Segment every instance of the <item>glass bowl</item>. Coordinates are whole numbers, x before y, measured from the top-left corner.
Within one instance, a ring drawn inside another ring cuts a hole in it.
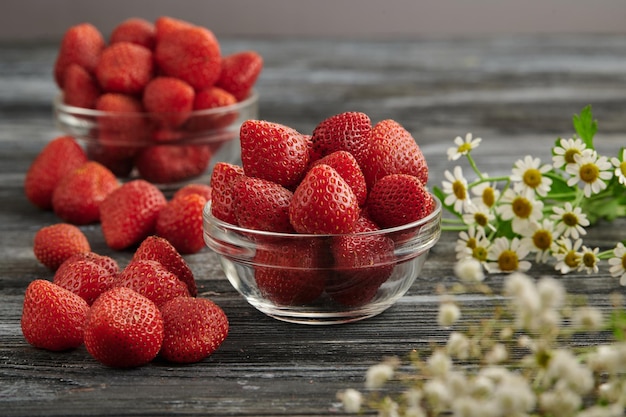
[[[240,163],[239,128],[245,120],[258,118],[258,93],[254,90],[250,97],[233,105],[191,112],[181,123],[180,113],[148,113],[108,112],[65,105],[61,94],[53,102],[55,124],[64,133],[77,139],[84,147],[88,157],[105,165],[121,178],[143,178],[153,183],[170,186],[198,180],[202,177],[208,180],[213,167],[217,162]]]
[[[440,239],[442,208],[441,203],[435,196],[436,207],[430,215],[416,222],[389,229],[345,235],[324,235],[276,233],[246,229],[223,222],[212,215],[210,201],[203,209],[203,232],[206,245],[218,255],[224,273],[235,289],[254,307],[267,315],[287,322],[322,325],[351,322],[368,318],[381,313],[390,307],[406,293],[419,276],[430,249]],[[339,253],[338,248],[351,248],[354,243],[363,248],[375,248],[368,252],[360,249],[361,260],[351,264],[359,267],[338,267],[332,253]],[[430,288],[429,297],[434,293],[434,288]]]

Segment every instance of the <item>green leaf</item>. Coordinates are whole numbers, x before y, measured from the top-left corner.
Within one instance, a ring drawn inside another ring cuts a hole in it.
[[[593,139],[597,130],[597,121],[594,120],[591,109],[591,105],[587,105],[581,112],[580,115],[573,115],[573,124],[576,131],[578,135],[584,142],[589,149],[594,149],[593,143]]]

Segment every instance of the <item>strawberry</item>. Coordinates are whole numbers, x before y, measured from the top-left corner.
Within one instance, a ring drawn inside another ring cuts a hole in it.
[[[63,220],[73,224],[81,225],[98,222],[100,218],[100,204],[109,193],[120,186],[114,173],[96,161],[89,161],[80,167],[65,175],[54,190],[52,204],[55,214]]]
[[[146,85],[143,95],[143,105],[147,111],[153,113],[151,116],[161,127],[170,128],[175,128],[183,124],[189,117],[193,108],[195,94],[193,88],[186,82],[173,77],[165,77],[161,76],[153,79]]]
[[[157,145],[144,148],[138,155],[135,160],[135,164],[142,178],[151,182],[164,184],[177,182],[190,179],[198,176],[205,172],[209,164],[212,154],[209,145]]]
[[[106,115],[101,115],[98,119],[101,131],[100,133],[107,132],[111,139],[115,137],[117,143],[112,144],[120,145],[136,143],[146,136],[143,131],[149,126],[141,114],[145,111],[142,101],[137,98],[128,94],[114,93],[105,93],[98,98],[95,105],[95,109],[99,111],[109,113]]]
[[[128,42],[137,44],[153,50],[156,42],[156,29],[154,24],[142,18],[129,18],[116,26],[112,31],[108,42],[111,44],[118,42]]]
[[[212,188],[211,210],[211,214],[218,219],[231,224],[237,224],[233,206],[234,197],[232,187],[235,180],[244,175],[243,167],[225,162],[217,162],[214,167],[212,172],[210,184]]]
[[[309,155],[307,138],[296,130],[280,124],[261,120],[246,120],[240,127],[241,158],[244,171],[246,175],[265,179],[289,188],[298,184],[304,175],[309,163]]]
[[[181,296],[189,297],[190,294],[185,283],[158,261],[148,260],[133,260],[124,268],[116,278],[113,285],[116,287],[125,287],[130,288],[152,301],[159,307],[169,300]]]
[[[121,287],[116,287],[102,294],[93,304],[87,316],[84,333],[84,341],[87,351],[99,362],[110,367],[126,368],[142,366],[153,360],[160,350],[164,336],[164,328],[162,315],[157,306],[147,298],[129,288]]]
[[[156,234],[168,240],[176,249],[180,254],[191,254],[199,252],[205,245],[203,235],[203,209],[207,201],[204,197],[198,194],[191,194],[185,196],[174,198],[160,211],[156,224]]]
[[[211,30],[201,27],[193,26],[173,31],[159,36],[155,50],[155,60],[159,69],[164,75],[181,79],[189,84],[197,91],[214,85],[220,74],[222,57],[219,42]]]
[[[129,176],[134,166],[134,153],[137,149],[129,146],[118,146],[106,145],[94,142],[91,142],[87,144],[86,152],[90,160],[98,162],[114,173],[116,177],[124,178]],[[101,133],[100,138],[106,136]],[[109,140],[105,139],[103,140],[106,142]]]
[[[91,251],[87,252],[83,252],[75,254],[70,257],[56,270],[58,274],[62,268],[68,267],[73,262],[81,260],[92,262],[105,268],[108,273],[115,276],[119,273],[119,266],[116,260],[108,256],[98,254],[94,252]]]
[[[177,297],[164,304],[161,309],[164,323],[164,338],[160,353],[160,356],[169,361],[179,363],[190,363],[199,362],[213,353],[221,345],[228,335],[229,325],[227,316],[221,308],[213,302],[205,298]]]
[[[233,206],[238,225],[245,228],[272,232],[291,233],[295,231],[289,220],[289,206],[293,193],[280,185],[263,179],[245,176],[241,176],[233,184],[234,205]]]
[[[184,20],[174,18],[167,16],[161,16],[155,20],[156,41],[159,42],[165,37],[172,33],[181,29],[193,28],[195,25],[191,23]]]
[[[97,263],[84,259],[73,260],[67,259],[59,268],[54,275],[53,282],[58,285],[76,294],[82,298],[90,305],[104,292],[112,287],[117,275],[113,275],[107,268]]]
[[[21,321],[21,327],[23,335],[29,344],[35,347],[55,351],[59,351],[76,348],[83,344],[84,327],[89,309],[88,305],[85,300],[73,293],[49,281],[41,279],[36,279],[29,284],[25,293]]]
[[[86,237],[83,233],[77,226],[65,223],[59,223],[48,226],[45,226],[36,232],[33,243],[33,251],[36,258],[39,262],[51,270],[56,271],[62,263],[72,256],[79,253],[92,251],[90,245]]]
[[[376,181],[389,174],[407,174],[415,176],[425,185],[428,180],[428,169],[426,161],[420,148],[411,134],[396,121],[388,119],[379,122],[373,127],[371,141],[365,160],[361,160],[364,174],[368,185],[370,189]]]
[[[241,101],[248,97],[262,70],[263,64],[263,60],[260,54],[251,50],[237,52],[223,57],[221,70],[219,78],[215,84],[234,95],[237,101]]]
[[[353,155],[346,151],[336,151],[315,161],[312,166],[323,164],[327,165],[335,169],[348,184],[356,196],[360,207],[365,204],[367,196],[367,185],[362,171]]]
[[[25,176],[24,188],[27,199],[36,206],[44,210],[48,210],[52,209],[52,197],[54,190],[63,176],[87,162],[87,157],[84,151],[74,138],[67,136],[60,136],[47,143],[31,164]]]
[[[238,116],[238,112],[234,110],[226,113],[208,111],[208,110],[233,105],[237,103],[236,99],[232,94],[221,88],[213,86],[196,92],[193,105],[193,109],[200,112],[195,114],[188,122],[185,127],[187,130],[196,131],[218,129],[227,127],[235,122]]]
[[[334,169],[327,165],[322,164],[313,167],[308,171],[305,177],[295,190],[289,209],[290,220],[295,230],[300,233],[331,234],[340,234],[352,232],[355,224],[360,215],[360,211],[357,198],[349,185]]]
[[[139,243],[153,232],[159,212],[168,202],[160,189],[145,180],[138,179],[125,183],[109,194],[100,204],[100,217],[102,230],[105,240],[109,247],[115,250],[121,250]]]
[[[311,139],[312,143],[312,161],[336,151],[343,150],[351,153],[355,158],[363,170],[363,164],[362,159],[366,152],[370,140],[372,128],[371,123],[371,119],[366,114],[359,112],[344,112],[332,116],[325,119],[317,125],[313,131]]]
[[[88,72],[93,73],[99,60],[101,52],[105,47],[105,41],[102,35],[96,27],[88,23],[82,23],[71,27],[64,33],[56,60],[54,64],[54,77],[57,84],[60,88],[64,88],[64,79],[66,68],[72,64],[77,64],[84,68]]]
[[[322,246],[316,241],[312,239],[305,239],[282,242],[271,243],[257,249],[254,259],[255,279],[258,288],[262,295],[278,305],[298,305],[311,303],[321,295],[324,289],[325,281],[325,275],[320,268],[324,266],[322,252]]]
[[[418,177],[406,174],[390,174],[378,180],[370,192],[368,200],[368,212],[372,220],[384,228],[389,228],[404,225],[421,219],[427,216],[434,210],[435,201]]]
[[[138,247],[133,256],[132,261],[145,260],[151,260],[156,261],[163,265],[166,269],[177,276],[181,281],[185,283],[191,296],[194,297],[197,295],[197,287],[193,273],[184,259],[168,240],[158,236],[153,235],[146,238]]]
[[[172,197],[173,198],[181,197],[185,195],[192,194],[198,194],[204,197],[207,201],[211,201],[212,190],[211,186],[201,183],[191,183],[185,185],[176,191]]]
[[[71,64],[64,70],[63,83],[63,103],[72,106],[86,108],[94,108],[97,100],[101,93],[98,83],[94,76],[83,67],[77,64]]]
[[[102,89],[106,92],[114,92],[126,94],[140,94],[152,78],[155,70],[152,51],[144,46],[128,42],[117,42],[106,47],[102,52],[95,70],[95,74]]]

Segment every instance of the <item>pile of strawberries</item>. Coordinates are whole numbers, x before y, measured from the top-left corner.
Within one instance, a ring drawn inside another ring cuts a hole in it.
[[[318,124],[310,136],[287,126],[262,120],[248,120],[243,123],[240,132],[242,166],[222,162],[215,165],[211,180],[212,194],[211,213],[218,219],[244,228],[283,233],[336,235],[321,243],[320,239],[301,239],[269,240],[259,247],[254,258],[256,283],[261,293],[279,305],[309,304],[325,293],[337,302],[347,306],[363,305],[374,297],[378,289],[391,275],[393,270],[395,241],[388,235],[359,233],[392,228],[420,220],[433,212],[436,202],[427,189],[428,167],[420,148],[410,133],[394,120],[383,120],[373,125],[368,115],[360,112],[345,112],[329,117]],[[325,276],[320,270],[330,271]]]
[[[113,115],[98,118],[97,140],[88,144],[89,157],[105,165],[118,176],[125,177],[136,167],[141,177],[151,182],[166,183],[178,182],[199,175],[206,169],[219,141],[209,144],[197,139],[206,132],[229,126],[239,117],[236,111],[218,115],[212,114],[200,117],[191,117],[194,111],[231,106],[248,98],[264,65],[262,58],[256,51],[246,50],[223,56],[217,38],[209,29],[181,20],[163,16],[152,22],[137,18],[125,20],[115,27],[107,42],[97,28],[87,22],[68,28],[63,37],[54,66],[54,79],[63,93],[63,102],[71,106],[99,110]],[[193,137],[196,144],[188,144],[180,139]]]

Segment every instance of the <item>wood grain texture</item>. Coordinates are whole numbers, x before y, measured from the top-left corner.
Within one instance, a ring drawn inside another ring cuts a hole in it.
[[[53,123],[51,101],[58,92],[50,76],[57,45],[1,45],[0,50],[0,411],[1,416],[159,415],[316,416],[341,414],[335,392],[346,387],[362,388],[366,369],[388,355],[403,355],[446,339],[448,331],[436,327],[437,302],[432,296],[435,284],[453,284],[455,234],[445,234],[432,251],[420,278],[405,297],[385,313],[362,322],[330,327],[312,327],[283,323],[267,317],[248,306],[224,278],[215,255],[207,251],[186,257],[198,281],[200,292],[222,306],[230,319],[231,331],[223,346],[205,362],[180,367],[159,361],[135,370],[112,370],[99,365],[82,349],[57,354],[32,348],[22,338],[19,322],[24,291],[31,279],[52,277],[50,272],[37,263],[32,252],[32,239],[38,228],[59,221],[52,213],[39,211],[27,202],[21,187],[27,167],[46,141],[60,133]],[[393,117],[411,131],[428,159],[433,185],[442,183],[444,169],[451,169],[445,153],[455,136],[471,132],[485,140],[475,158],[492,175],[509,171],[515,160],[529,153],[549,161],[550,146],[558,136],[571,137],[571,116],[590,103],[600,126],[596,144],[602,152],[614,152],[626,143],[626,37],[618,36],[543,37],[386,41],[251,39],[222,39],[224,53],[246,49],[258,50],[265,58],[265,68],[258,84],[261,118],[286,124],[306,133],[325,117],[347,110],[364,111],[375,121]],[[574,274],[562,278],[571,292],[589,295],[595,304],[608,309],[607,296],[617,284],[605,271],[593,276]],[[625,237],[626,221],[611,225],[601,224],[590,232],[589,243],[603,248]],[[96,252],[113,256],[124,266],[133,254],[108,250],[97,225],[82,227]],[[466,296],[462,301],[467,308],[486,309],[498,300]],[[533,268],[533,275],[553,274],[552,268]],[[494,274],[487,281],[497,289],[502,277]],[[599,340],[576,339],[573,343],[592,344]]]

